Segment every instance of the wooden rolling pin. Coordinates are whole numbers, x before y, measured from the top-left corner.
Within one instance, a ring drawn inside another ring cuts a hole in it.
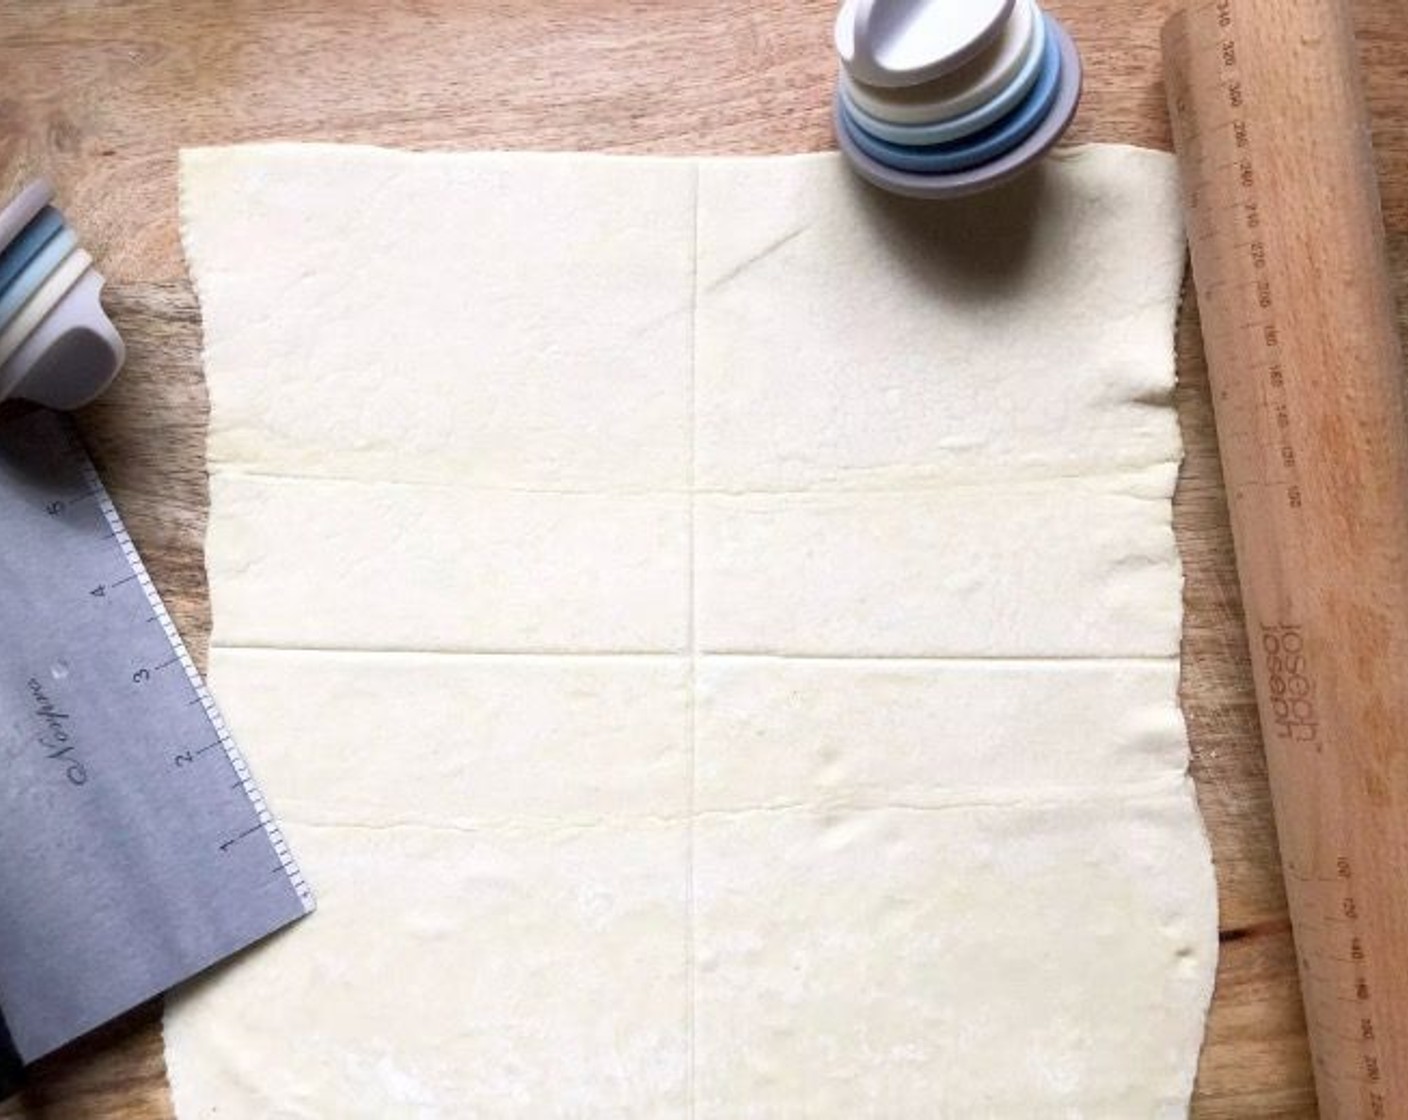
[[[1195,0],[1165,26],[1163,40],[1168,92],[1266,752],[1322,1115],[1326,1118],[1408,1118],[1408,432],[1405,428],[1404,372],[1386,263],[1383,228],[1350,14],[1339,0]]]

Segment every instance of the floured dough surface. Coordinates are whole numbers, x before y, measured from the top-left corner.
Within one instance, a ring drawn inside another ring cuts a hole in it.
[[[210,397],[212,684],[320,898],[314,918],[171,999],[166,1053],[179,1116],[617,1118],[1173,1118],[1186,1112],[1216,957],[1214,877],[1191,789],[1177,691],[1181,576],[1169,522],[1180,445],[1172,406],[1172,328],[1184,253],[1170,156],[1111,146],[1067,152],[1009,191],[945,206],[884,199],[855,182],[835,156],[686,160],[524,154],[422,155],[349,147],[270,145],[182,153],[183,233],[204,316]]]

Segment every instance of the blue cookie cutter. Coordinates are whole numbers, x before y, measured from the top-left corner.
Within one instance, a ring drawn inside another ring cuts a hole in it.
[[[840,83],[840,93],[848,113],[857,125],[874,137],[902,146],[926,146],[954,141],[971,135],[995,123],[1012,111],[1031,90],[1041,73],[1051,39],[1045,15],[1037,19],[1034,31],[1035,43],[1012,81],[988,102],[957,116],[926,124],[905,124],[888,121],[876,116],[858,104],[844,82]]]
[[[850,138],[862,152],[878,162],[897,170],[918,174],[942,174],[966,170],[997,159],[1018,146],[1038,128],[1052,108],[1061,85],[1061,54],[1056,37],[1049,24],[1050,17],[1043,16],[1048,23],[1046,48],[1043,53],[1041,71],[1035,85],[1021,102],[1007,117],[959,142],[921,146],[895,144],[870,134],[847,112],[841,114]]]
[[[1083,75],[1079,52],[1057,20],[1052,25],[1062,62],[1060,87],[1052,110],[1031,135],[1019,145],[993,161],[962,171],[943,174],[918,174],[894,169],[874,160],[857,146],[852,138],[854,127],[846,117],[839,93],[834,102],[833,121],[839,145],[854,171],[871,184],[894,194],[921,199],[951,199],[992,189],[1027,172],[1062,138],[1077,110],[1081,97]]]
[[[65,227],[51,238],[47,242],[0,295],[0,332],[4,329],[50,275],[77,246],[77,239],[73,231]]]
[[[46,206],[0,255],[0,294],[3,294],[50,240],[62,230],[64,224],[62,216],[52,206]]]

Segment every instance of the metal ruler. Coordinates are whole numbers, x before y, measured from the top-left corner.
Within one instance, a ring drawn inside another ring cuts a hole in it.
[[[313,898],[218,709],[195,668],[69,419],[36,411],[0,425],[0,1095],[15,1085],[18,1069],[310,912]]]

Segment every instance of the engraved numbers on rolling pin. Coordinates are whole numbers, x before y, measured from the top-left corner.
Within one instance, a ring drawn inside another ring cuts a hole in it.
[[[1175,91],[1184,144],[1212,141],[1219,132],[1230,157],[1211,164],[1207,172],[1217,176],[1223,191],[1214,191],[1208,179],[1201,179],[1188,193],[1189,233],[1207,253],[1222,255],[1215,234],[1215,224],[1230,212],[1242,236],[1228,247],[1235,257],[1224,264],[1234,279],[1226,283],[1251,291],[1255,313],[1237,325],[1245,340],[1240,349],[1256,381],[1256,414],[1240,416],[1238,422],[1263,430],[1266,444],[1276,449],[1275,467],[1258,461],[1248,475],[1258,478],[1259,486],[1281,490],[1286,509],[1301,510],[1303,497],[1296,473],[1297,459],[1294,443],[1292,406],[1285,388],[1285,367],[1277,319],[1276,293],[1268,271],[1268,252],[1264,234],[1264,217],[1257,193],[1259,172],[1253,150],[1253,128],[1243,115],[1244,93],[1232,8],[1228,0],[1218,0],[1189,10],[1191,15],[1212,22],[1210,45],[1220,63],[1219,88],[1224,115],[1217,121],[1200,120],[1192,98],[1184,91]],[[1199,302],[1209,305],[1227,284],[1215,282],[1198,287]],[[1230,200],[1210,204],[1207,196],[1224,194],[1229,183],[1233,185]],[[1222,393],[1218,404],[1225,409],[1228,394]],[[1233,500],[1244,500],[1242,493],[1232,493]]]
[[[1189,4],[1178,57],[1191,60],[1169,85],[1185,175],[1184,190],[1190,237],[1206,266],[1194,272],[1201,306],[1240,309],[1225,323],[1203,319],[1203,331],[1217,330],[1221,352],[1237,355],[1232,378],[1214,386],[1220,439],[1228,481],[1235,519],[1241,502],[1261,509],[1265,492],[1274,492],[1281,516],[1299,517],[1304,507],[1295,442],[1296,416],[1287,385],[1295,376],[1284,351],[1271,249],[1276,242],[1276,212],[1269,207],[1257,145],[1275,144],[1274,137],[1259,136],[1247,112],[1248,90],[1232,0]],[[1295,836],[1282,836],[1282,853],[1292,913],[1313,915],[1309,923],[1297,918],[1294,940],[1309,1014],[1317,1029],[1338,1039],[1348,1062],[1327,1051],[1315,1054],[1317,1082],[1330,1086],[1344,1114],[1375,1120],[1396,1116],[1374,1013],[1373,971],[1363,930],[1365,900],[1356,886],[1354,865],[1348,855],[1296,849]],[[1264,735],[1298,754],[1305,765],[1324,769],[1326,783],[1335,780],[1335,757],[1346,745],[1328,740],[1319,713],[1313,654],[1297,621],[1283,618],[1261,627],[1259,657],[1267,700],[1263,707]]]
[[[1389,1117],[1388,1100],[1382,1081],[1382,1066],[1373,1011],[1374,994],[1369,979],[1369,957],[1359,928],[1360,914],[1350,859],[1338,856],[1332,875],[1315,875],[1286,861],[1287,884],[1297,893],[1317,899],[1320,922],[1314,926],[1296,928],[1298,962],[1304,979],[1322,982],[1306,988],[1312,991],[1327,990],[1336,994],[1313,999],[1307,1009],[1320,1024],[1328,1024],[1332,1033],[1343,1043],[1358,1050],[1359,1067],[1354,1075],[1345,1075],[1324,1055],[1316,1055],[1316,1075],[1333,1083],[1349,1082],[1346,1091],[1365,1090],[1366,1116],[1376,1120]]]

